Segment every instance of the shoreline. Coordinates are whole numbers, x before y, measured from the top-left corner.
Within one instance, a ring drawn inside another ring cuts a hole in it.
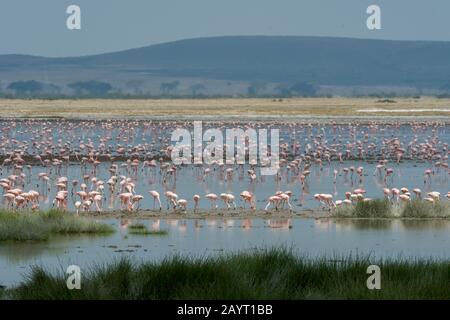
[[[400,257],[387,259],[375,258],[370,255],[325,255],[313,258],[284,247],[261,248],[257,247],[247,251],[235,251],[217,256],[184,257],[180,256],[167,257],[163,260],[153,261],[138,261],[124,257],[114,262],[100,264],[91,262],[90,271],[83,275],[82,290],[67,290],[67,274],[63,271],[54,273],[51,268],[43,266],[35,266],[24,280],[0,291],[0,299],[10,300],[31,299],[132,299],[154,299],[158,300],[187,299],[305,299],[323,298],[332,299],[440,299],[449,297],[448,287],[442,285],[448,274],[449,261],[424,258],[405,260]],[[373,291],[367,289],[368,267],[375,265],[383,271],[383,290]],[[124,288],[120,293],[116,288]]]
[[[128,121],[163,121],[172,122],[174,121],[181,122],[204,121],[210,123],[226,122],[243,123],[251,122],[262,123],[272,123],[276,124],[280,122],[293,123],[301,123],[308,124],[312,123],[345,125],[349,122],[358,122],[359,124],[366,125],[374,123],[383,124],[392,124],[396,123],[409,124],[412,122],[436,122],[446,125],[450,124],[450,116],[444,115],[438,116],[420,115],[400,116],[396,115],[352,116],[313,116],[305,115],[283,116],[255,115],[226,115],[220,116],[221,120],[217,120],[217,115],[197,115],[181,116],[179,115],[165,116],[156,115],[152,116],[106,116],[108,115],[98,116],[25,116],[21,115],[17,116],[4,116],[0,114],[0,121],[58,121],[62,120],[67,121],[113,121],[117,120]]]
[[[158,219],[222,219],[309,219],[356,220],[450,220],[450,217],[426,217],[422,218],[414,217],[365,217],[335,216],[326,211],[314,210],[304,210],[290,213],[286,210],[277,212],[271,211],[265,211],[260,209],[255,211],[248,209],[226,210],[228,209],[211,209],[209,210],[201,210],[195,214],[191,209],[186,212],[177,211],[141,210],[137,212],[130,212],[117,210],[109,211],[84,213],[84,212],[79,213],[80,217],[95,219],[141,219],[143,220]],[[74,214],[72,211],[68,214]]]
[[[80,212],[78,216],[82,217],[98,219],[182,219],[215,219],[219,218],[232,219],[244,219],[267,218],[271,219],[306,218],[330,218],[329,214],[325,212],[310,210],[300,211],[291,213],[287,210],[278,212],[259,210],[254,211],[249,209],[235,209],[237,210],[220,209],[200,210],[194,213],[192,209],[185,212],[180,211],[154,210],[143,209],[136,212],[131,212],[116,210],[99,212]]]
[[[156,99],[129,100],[125,99],[66,99],[62,100],[22,99],[0,99],[0,120],[66,120],[76,121],[115,120],[191,121],[198,120],[215,122],[224,121],[243,122],[247,121],[302,122],[310,122],[346,124],[350,121],[355,121],[368,123],[377,122],[388,122],[435,121],[448,124],[450,120],[450,99],[440,99],[431,97],[411,98],[394,98],[393,102],[387,103],[375,98],[350,98],[337,97],[333,98],[285,98],[280,101],[276,99],[262,98]]]

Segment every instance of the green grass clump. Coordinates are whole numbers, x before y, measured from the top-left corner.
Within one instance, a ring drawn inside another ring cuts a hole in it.
[[[0,241],[44,241],[49,239],[52,235],[61,234],[106,234],[111,233],[115,230],[111,226],[81,217],[74,216],[58,210],[50,210],[43,212],[20,212],[0,211]]]
[[[255,251],[215,257],[193,258],[176,256],[157,262],[134,263],[128,259],[122,259],[106,265],[99,265],[84,273],[81,290],[68,290],[66,286],[66,276],[63,271],[56,276],[39,267],[34,267],[29,275],[19,286],[7,290],[4,298],[13,299],[450,299],[450,286],[441,285],[450,281],[450,261],[414,260],[373,261],[369,258],[349,257],[331,260],[324,257],[311,260],[306,257],[298,256],[287,250],[267,249],[262,251]],[[366,285],[368,276],[367,267],[372,264],[378,264],[381,269],[381,290],[369,290]]]
[[[402,217],[426,218],[439,217],[445,217],[450,215],[450,208],[447,203],[439,202],[432,203],[417,199],[407,202],[404,206],[401,212]]]
[[[376,200],[365,201],[361,201],[351,205],[342,205],[336,209],[334,215],[338,217],[371,218],[391,218],[395,217],[412,218],[446,218],[450,217],[450,201],[440,201],[432,203],[419,199],[414,199],[406,202],[392,203],[386,199],[374,199]]]
[[[383,199],[375,199],[367,201],[360,201],[353,205],[344,205],[336,209],[335,214],[336,216],[343,217],[372,218],[384,218],[392,216],[392,206],[389,200]]]
[[[148,229],[144,224],[136,223],[137,224],[133,224],[128,227],[128,232],[129,234],[138,235],[167,235],[169,231],[165,230],[148,230]]]
[[[354,208],[354,216],[359,217],[365,217],[376,218],[389,217],[391,210],[391,204],[388,200],[382,199],[375,199],[368,201],[362,201],[358,202]]]

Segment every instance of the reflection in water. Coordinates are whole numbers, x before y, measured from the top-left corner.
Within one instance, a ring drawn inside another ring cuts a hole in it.
[[[335,219],[336,228],[348,230],[354,229],[356,230],[377,229],[379,230],[384,229],[388,229],[394,227],[395,221],[388,219],[351,219],[353,220],[347,219]]]
[[[0,244],[0,258],[5,257],[12,263],[25,263],[35,258],[45,255],[52,255],[56,256],[65,253],[69,247],[80,249],[79,246],[73,246],[73,242],[75,239],[80,242],[86,242],[95,241],[97,237],[90,235],[84,235],[74,238],[73,236],[65,235],[57,235],[59,236],[54,236],[47,242],[9,242]]]
[[[402,226],[406,229],[416,230],[437,229],[450,229],[450,220],[444,219],[441,220],[437,219],[426,219],[422,220],[412,219],[404,219],[406,220],[401,220],[401,222]]]
[[[6,257],[10,263],[25,263],[32,259],[40,256],[44,254],[52,254],[56,255],[64,252],[64,248],[52,248],[46,247],[41,244],[35,243],[30,243],[26,244],[16,244],[0,245],[0,257]]]
[[[160,230],[160,219],[157,219],[153,221],[152,224],[152,230],[156,231]]]
[[[123,229],[127,229],[130,223],[130,219],[120,219],[120,227]]]
[[[290,219],[282,218],[260,219],[227,219],[208,218],[204,219],[159,219],[143,220],[123,219],[106,221],[119,230],[115,234],[104,236],[72,236],[56,237],[47,242],[37,243],[1,243],[0,248],[0,284],[9,285],[22,279],[22,275],[26,270],[21,267],[37,264],[53,268],[74,264],[87,267],[95,263],[105,263],[114,259],[125,256],[142,260],[159,260],[174,254],[192,256],[214,255],[258,248],[277,247],[291,247],[308,256],[341,255],[357,254],[384,257],[395,257],[402,256],[406,258],[431,257],[438,259],[450,259],[450,221],[446,220],[354,219],[337,220],[329,219]],[[167,235],[128,236],[127,225],[141,223],[154,230],[169,230]]]
[[[181,220],[178,226],[178,230],[183,233],[186,232],[187,228],[187,224],[185,220]]]
[[[216,226],[217,222],[216,219],[206,219],[206,222],[207,226],[212,227]]]
[[[379,230],[385,229],[400,230],[408,229],[412,230],[443,229],[450,229],[450,220],[444,219],[335,219],[334,222],[336,226],[336,229],[343,229],[347,230],[351,229],[360,230],[370,229]],[[324,223],[320,223],[321,226]]]
[[[247,219],[243,219],[242,222],[242,228],[243,228],[247,230],[250,230],[248,229],[252,228],[252,219],[248,218]]]
[[[323,218],[319,219],[316,219],[315,221],[315,225],[318,229],[325,230],[329,230],[331,225],[332,225],[333,221],[331,219],[327,218]],[[339,227],[339,225],[336,225],[336,229],[340,228]]]
[[[267,221],[266,219],[266,223],[270,228],[274,228],[287,229],[291,228],[291,223],[290,225],[291,219],[268,219]]]
[[[234,219],[224,219],[224,222],[227,227],[233,227],[234,225]]]

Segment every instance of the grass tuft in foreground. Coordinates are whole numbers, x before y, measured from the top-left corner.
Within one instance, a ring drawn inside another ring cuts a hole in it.
[[[325,258],[311,259],[294,255],[290,250],[268,249],[262,251],[258,251],[206,258],[186,258],[177,256],[158,262],[148,262],[138,265],[127,259],[119,260],[107,265],[97,266],[83,276],[81,290],[68,290],[66,286],[66,276],[62,271],[60,275],[52,275],[40,267],[33,268],[31,273],[18,287],[7,290],[5,298],[14,299],[446,299],[450,298],[450,286],[441,285],[450,281],[450,261],[428,261],[414,260],[371,261],[367,258],[350,257],[330,260]],[[372,264],[378,264],[381,269],[381,290],[369,290],[366,285],[368,276],[367,267]]]
[[[76,216],[57,210],[51,210],[43,212],[20,212],[0,211],[0,241],[44,241],[49,239],[52,235],[61,234],[106,234],[114,232],[114,228],[109,225],[96,222],[92,220]]]
[[[129,234],[138,235],[167,235],[169,231],[165,230],[148,230],[148,229],[144,224],[136,223],[137,224],[133,224],[128,227],[128,232]]]

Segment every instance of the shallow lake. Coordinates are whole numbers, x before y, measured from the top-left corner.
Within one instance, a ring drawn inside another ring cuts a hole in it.
[[[280,128],[280,143],[284,142],[289,145],[289,153],[294,157],[309,155],[311,159],[300,164],[310,163],[309,174],[303,186],[299,178],[302,170],[295,172],[286,165],[281,166],[279,176],[260,176],[258,167],[256,180],[249,179],[248,164],[241,167],[236,165],[195,167],[191,165],[177,167],[176,174],[166,178],[162,173],[159,160],[154,168],[143,167],[143,159],[158,158],[169,145],[173,144],[170,140],[172,131],[180,123],[174,122],[140,121],[46,121],[32,120],[28,121],[0,121],[0,129],[3,133],[0,139],[0,155],[6,159],[16,151],[34,159],[32,166],[18,170],[12,164],[0,166],[0,179],[16,175],[16,186],[26,191],[32,189],[40,192],[40,208],[45,209],[52,207],[57,190],[56,182],[59,177],[68,177],[68,208],[74,210],[74,202],[80,199],[75,193],[80,190],[80,184],[85,182],[89,191],[95,189],[92,178],[105,182],[103,210],[119,209],[119,180],[114,194],[110,194],[106,183],[111,176],[111,161],[102,162],[95,168],[81,159],[89,154],[118,156],[122,159],[140,158],[139,166],[134,170],[129,163],[117,160],[118,170],[114,175],[128,177],[135,185],[135,192],[144,196],[139,208],[153,209],[153,200],[147,191],[154,190],[159,192],[165,209],[164,191],[170,190],[178,194],[178,199],[188,199],[188,208],[192,210],[193,204],[192,198],[195,193],[201,195],[200,208],[209,208],[212,204],[203,197],[208,193],[233,193],[240,207],[239,194],[245,189],[255,194],[257,208],[264,208],[268,197],[279,191],[293,191],[291,201],[295,210],[319,208],[313,196],[316,192],[332,194],[335,200],[344,198],[345,192],[364,187],[367,198],[383,198],[383,188],[421,188],[423,192],[438,191],[445,197],[450,187],[448,164],[448,146],[450,142],[450,125],[352,124],[347,125],[256,123],[255,128]],[[388,178],[376,170],[377,163],[375,159],[389,159],[385,167],[394,171]],[[322,155],[322,165],[314,161],[319,149],[330,152],[332,161],[328,162]],[[61,165],[52,165],[51,159],[60,158],[64,156],[76,157],[79,161],[72,160],[70,165],[63,161]],[[400,163],[396,162],[396,151],[401,146],[404,154]],[[345,169],[363,167],[362,176],[349,172]],[[48,173],[49,181],[45,183],[39,177],[39,173]],[[34,158],[39,155],[48,162],[45,167]],[[428,155],[427,147],[433,145],[434,155]],[[426,180],[424,173],[428,169],[433,172]],[[343,154],[342,162],[336,160],[338,152]],[[234,170],[230,176],[224,172],[228,167]],[[398,140],[396,147],[386,141]],[[244,126],[236,124],[221,125],[225,127]],[[292,150],[294,142],[299,144],[297,150]],[[215,125],[205,123],[204,130]],[[73,179],[79,182],[77,186],[72,186]],[[334,169],[339,173],[334,180]],[[448,166],[438,167],[437,162]],[[211,170],[205,175],[205,169]],[[359,152],[365,153],[360,158]],[[225,205],[219,201],[218,206]]]
[[[283,246],[312,258],[325,255],[331,259],[351,255],[369,256],[374,258],[401,258],[410,259],[419,258],[450,259],[450,220],[375,220],[281,219],[180,219],[174,220],[154,219],[141,221],[121,220],[103,220],[116,227],[117,232],[109,236],[61,236],[44,243],[0,243],[0,285],[10,286],[19,282],[30,269],[30,265],[41,265],[55,271],[66,270],[67,266],[74,264],[81,267],[82,272],[94,264],[103,263],[125,256],[141,261],[156,261],[171,255],[182,255],[199,257],[239,251]],[[168,230],[167,235],[132,235],[128,233],[128,225],[137,222],[143,223],[151,230]]]
[[[213,169],[205,179],[199,169],[191,166],[181,167],[177,170],[176,179],[164,182],[158,168],[140,171],[135,175],[126,173],[126,169],[122,168],[119,174],[129,176],[136,185],[135,192],[145,197],[140,203],[140,209],[153,209],[153,200],[147,191],[154,190],[160,192],[163,209],[167,210],[166,202],[163,193],[168,190],[176,192],[180,198],[189,200],[188,209],[193,209],[192,197],[196,194],[201,195],[200,208],[207,209],[212,205],[203,195],[210,193],[231,193],[235,195],[238,208],[243,205],[239,198],[239,194],[246,189],[255,194],[257,209],[263,209],[269,197],[279,190],[285,191],[289,190],[293,192],[291,202],[295,211],[320,208],[313,196],[316,193],[328,193],[333,195],[335,199],[344,199],[346,191],[351,191],[357,188],[364,188],[367,192],[365,196],[371,198],[383,198],[383,188],[421,188],[424,194],[430,191],[438,191],[444,196],[450,189],[450,176],[444,169],[438,170],[432,178],[431,183],[424,184],[424,171],[430,167],[429,163],[413,161],[406,161],[398,165],[392,165],[394,172],[393,176],[384,181],[382,177],[373,174],[377,164],[360,161],[345,161],[341,163],[335,161],[321,169],[316,166],[310,167],[311,172],[303,189],[298,175],[290,174],[286,168],[282,168],[281,179],[277,180],[274,176],[260,176],[255,182],[250,182],[246,172],[248,165],[236,170],[232,178],[227,178],[224,173]],[[25,181],[24,190],[34,189],[40,192],[40,205],[41,209],[51,208],[57,191],[55,181],[57,176],[67,176],[71,190],[70,180],[80,179],[84,172],[79,165],[72,165],[62,169],[59,175],[51,175],[52,181],[44,187],[38,177],[38,173],[49,169],[34,165]],[[333,183],[333,170],[336,169],[342,172],[342,168],[351,166],[355,167],[363,166],[365,171],[362,184],[356,176],[339,174],[335,183]],[[119,209],[120,205],[117,194],[111,195],[106,189],[104,193],[103,210]],[[108,170],[109,165],[105,163],[98,168],[95,177],[107,181],[110,176]],[[69,192],[68,210],[75,210],[74,204],[79,198],[74,192]],[[0,177],[6,177],[10,175],[11,171],[4,169]],[[217,201],[218,207],[226,207],[222,202]],[[88,180],[87,184],[90,189],[92,185]],[[90,209],[95,210],[94,205]]]

